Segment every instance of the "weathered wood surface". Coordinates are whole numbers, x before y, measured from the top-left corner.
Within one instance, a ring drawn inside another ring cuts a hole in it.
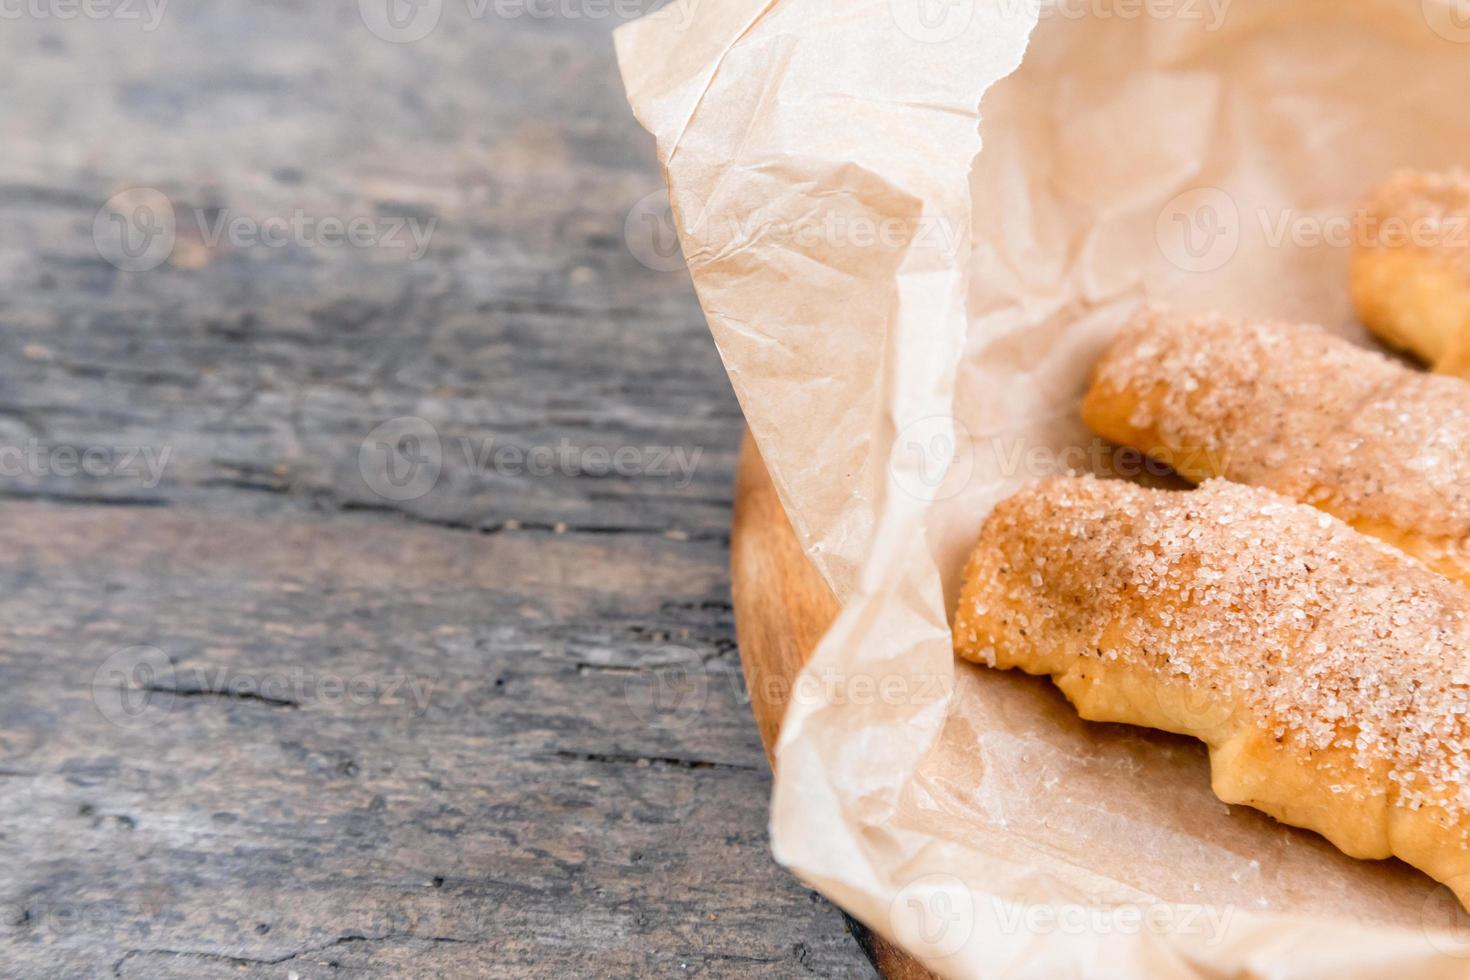
[[[153,31],[143,0],[101,18],[41,16],[66,4],[17,7],[0,41],[0,446],[25,452],[0,461],[0,975],[26,977],[209,977],[667,975],[853,975],[869,968],[838,912],[773,864],[766,845],[768,772],[740,679],[727,575],[729,510],[741,420],[684,274],[647,268],[654,229],[626,217],[658,185],[650,147],[620,97],[608,33],[622,19],[595,2],[508,8],[444,0],[438,25],[415,43],[386,42],[367,29],[357,0],[168,4]],[[421,258],[394,247],[208,238],[218,219],[294,216],[435,222]],[[121,189],[157,190],[175,209],[173,250],[151,271],[117,269],[102,204]],[[375,427],[407,415],[432,425],[440,473],[418,496],[384,492],[378,453],[426,449]],[[493,454],[504,447],[560,454],[548,474]],[[618,472],[588,447],[635,449]],[[656,459],[676,447],[692,469]]]

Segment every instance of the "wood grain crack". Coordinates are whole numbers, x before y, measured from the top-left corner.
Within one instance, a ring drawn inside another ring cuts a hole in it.
[[[251,691],[236,691],[199,687],[171,687],[160,685],[146,685],[142,689],[152,693],[165,694],[185,698],[197,698],[261,703],[273,707],[296,709],[301,707],[301,703],[292,699],[269,696]]]
[[[477,938],[392,933],[379,936],[352,934],[341,936],[327,943],[297,950],[279,957],[267,958],[240,956],[204,951],[163,948],[137,948],[126,950],[123,956],[114,964],[112,973],[115,978],[123,977],[123,968],[129,959],[145,956],[161,956],[184,957],[241,966],[277,966],[308,956],[351,944],[364,943],[376,944],[383,943],[475,944],[485,941]]]
[[[632,765],[653,766],[697,770],[728,770],[754,772],[760,771],[758,767],[744,764],[675,757],[612,753],[582,752],[567,750],[558,750],[553,753],[557,759],[615,765]]]

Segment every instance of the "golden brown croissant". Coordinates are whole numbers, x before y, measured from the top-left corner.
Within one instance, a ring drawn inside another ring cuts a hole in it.
[[[1310,326],[1209,316],[1189,316],[1145,307],[1127,324],[1097,366],[1081,414],[1095,433],[1160,459],[1194,482],[1216,476],[1271,489],[1322,509],[1416,557],[1441,572],[1470,585],[1470,383],[1457,378],[1426,374]]]
[[[1086,719],[1143,725],[1197,737],[1208,743],[1214,792],[1225,802],[1247,804],[1291,824],[1316,830],[1349,855],[1365,858],[1399,857],[1470,897],[1470,593],[1324,513],[1264,490],[1212,479],[1195,491],[1150,490],[1122,481],[1071,476],[1036,485],[1001,503],[986,521],[966,571],[954,629],[956,653],[967,660],[1050,676]]]
[[[1353,302],[1362,321],[1385,342],[1412,352],[1442,372],[1470,376],[1470,174],[1458,170],[1442,173],[1400,173],[1376,189],[1365,204],[1351,264],[1350,287]]]

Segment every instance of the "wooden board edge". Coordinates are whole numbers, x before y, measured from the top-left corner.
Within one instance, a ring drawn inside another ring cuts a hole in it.
[[[795,677],[839,612],[837,600],[802,550],[753,439],[747,431],[742,443],[736,476],[731,537],[732,602],[741,661],[752,710],[769,761],[773,759],[773,751]],[[934,980],[934,974],[884,938],[847,915],[849,927],[879,974],[888,980]]]

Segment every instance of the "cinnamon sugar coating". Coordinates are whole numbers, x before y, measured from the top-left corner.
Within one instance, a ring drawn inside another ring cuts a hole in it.
[[[1350,292],[1359,318],[1383,341],[1411,352],[1444,373],[1470,378],[1470,174],[1458,169],[1436,173],[1400,172],[1375,189],[1362,208],[1350,268]]]
[[[1456,168],[1439,172],[1401,171],[1375,188],[1364,204],[1361,247],[1413,250],[1432,254],[1470,279],[1470,251],[1467,247],[1467,224],[1470,220],[1470,172]]]
[[[1161,459],[1195,482],[1215,475],[1270,489],[1318,507],[1398,547],[1448,575],[1470,582],[1470,383],[1456,378],[1427,374],[1333,336],[1314,326],[1266,321],[1243,321],[1215,315],[1188,316],[1157,308],[1144,308],[1127,324],[1099,364],[1083,407],[1083,418],[1096,433]]]
[[[954,631],[957,655],[972,661],[1051,676],[1085,717],[1161,728],[1199,737],[1210,746],[1213,784],[1222,800],[1252,805],[1285,821],[1321,832],[1349,854],[1365,858],[1397,855],[1470,896],[1470,708],[1470,592],[1327,514],[1269,491],[1213,479],[1190,492],[1150,490],[1120,481],[1071,476],[1036,485],[1001,503],[988,518],[967,568]]]

